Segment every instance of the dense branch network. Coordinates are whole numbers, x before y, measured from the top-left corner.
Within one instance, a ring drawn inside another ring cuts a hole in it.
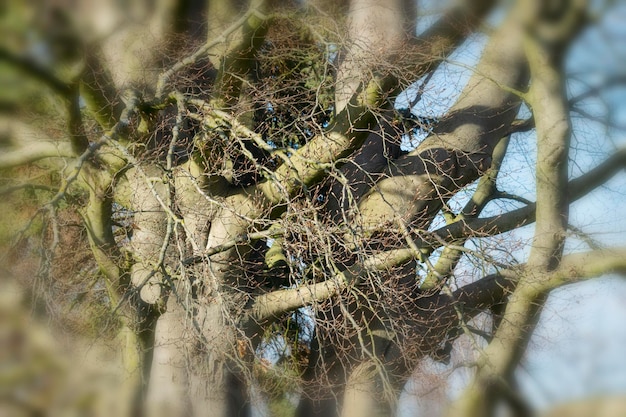
[[[397,95],[419,79],[425,80],[411,105],[417,105],[444,62],[498,5],[493,1],[468,0],[446,11],[421,36],[415,36],[415,7],[408,1],[352,0],[336,17],[326,13],[328,4],[255,0],[248,2],[209,2],[206,11],[209,30],[184,7],[145,13],[145,26],[159,29],[139,72],[136,61],[109,47],[107,36],[89,45],[79,26],[59,15],[80,52],[60,54],[51,67],[2,45],[0,57],[13,77],[46,86],[46,94],[63,102],[40,109],[41,117],[64,121],[56,125],[3,117],[1,170],[8,173],[2,193],[26,191],[20,169],[33,169],[31,190],[55,191],[47,206],[51,220],[68,210],[80,215],[93,262],[104,281],[110,306],[128,343],[124,350],[136,401],[147,399],[156,415],[200,413],[191,403],[211,404],[217,415],[245,415],[251,404],[246,389],[263,360],[263,347],[281,340],[293,359],[283,376],[298,381],[301,416],[341,410],[343,416],[391,414],[400,389],[422,357],[449,358],[446,350],[460,334],[478,332],[467,324],[480,313],[502,305],[505,320],[486,335],[500,344],[488,344],[479,360],[476,387],[470,387],[450,413],[478,417],[493,407],[484,387],[507,385],[542,305],[551,290],[583,279],[626,270],[626,248],[597,249],[575,254],[563,253],[569,206],[606,182],[626,166],[626,150],[620,149],[578,178],[568,179],[567,164],[571,133],[570,112],[581,102],[600,93],[603,87],[591,88],[567,100],[562,68],[563,51],[584,24],[585,9],[575,1],[565,10],[549,12],[537,1],[506,6],[508,17],[492,32],[460,96],[434,124],[426,126],[426,118],[394,109]],[[536,203],[499,189],[499,178],[513,136],[531,130],[537,135],[538,149]],[[535,222],[534,246],[527,262],[513,263],[512,257],[481,250],[477,244]],[[488,205],[501,200],[515,201],[515,208],[493,213]],[[121,19],[122,33],[132,38],[142,25]],[[480,265],[480,273],[461,281],[468,259]],[[404,142],[417,131],[424,136],[417,147],[406,151]],[[454,210],[453,200],[471,190],[461,209]],[[532,118],[518,119],[523,103],[531,108]],[[49,48],[53,51],[57,27],[51,22]],[[376,18],[398,23],[387,31]],[[331,395],[336,386],[343,390],[339,400]],[[434,226],[440,214],[445,225]]]

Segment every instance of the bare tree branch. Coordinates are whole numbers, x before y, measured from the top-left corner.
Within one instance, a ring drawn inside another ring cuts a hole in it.
[[[7,169],[29,164],[50,158],[70,158],[75,156],[72,148],[69,143],[36,142],[29,144],[24,148],[2,153],[4,154],[0,155],[0,169]]]
[[[441,228],[433,232],[438,238],[447,241],[452,241],[464,236],[471,236],[476,237],[497,235],[531,223],[535,221],[535,210],[536,206],[534,203],[510,212],[485,218],[461,220],[450,225]],[[626,166],[626,149],[619,149],[604,162],[585,174],[569,182],[568,187],[568,199],[570,203],[576,201],[607,181]],[[437,242],[433,242],[434,246],[438,246]],[[431,243],[426,243],[427,248]]]

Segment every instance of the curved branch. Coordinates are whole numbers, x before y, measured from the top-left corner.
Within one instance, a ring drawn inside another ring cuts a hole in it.
[[[521,11],[527,24],[524,42],[531,72],[531,85],[528,97],[537,127],[536,197],[536,224],[529,258],[525,270],[519,275],[519,283],[509,298],[502,321],[489,344],[477,362],[477,371],[472,383],[453,405],[450,415],[471,416],[491,415],[499,397],[488,391],[502,387],[506,389],[516,367],[525,351],[549,293],[543,289],[548,276],[560,267],[563,256],[569,207],[568,184],[568,156],[571,133],[571,127],[563,75],[563,50],[575,36],[584,21],[585,9],[579,3],[571,2],[556,17],[540,7],[541,2]],[[566,275],[575,274],[574,270],[565,270]]]
[[[595,250],[586,252],[573,254],[564,256],[558,268],[545,276],[545,281],[539,286],[535,286],[536,292],[547,293],[563,286],[613,273],[626,273],[626,247],[619,247],[615,248]],[[514,289],[526,265],[522,265],[515,269],[503,270],[496,274],[489,275],[475,282],[460,288],[453,293],[454,302],[461,303],[472,316],[494,305],[502,302]],[[450,303],[450,298],[446,296],[440,296],[439,305],[446,305]]]
[[[491,236],[507,232],[535,221],[535,214],[536,204],[532,203],[526,206],[504,214],[483,218],[462,220],[434,231],[435,238],[431,241],[427,236],[422,244],[431,251],[440,245],[441,240],[448,242],[464,237],[472,237]],[[568,200],[570,204],[575,201],[585,196],[599,186],[603,184],[616,174],[619,170],[626,167],[626,147],[617,151],[601,164],[585,174],[569,182],[568,187]]]
[[[263,321],[316,302],[325,300],[342,291],[362,273],[368,271],[379,271],[427,256],[443,242],[453,242],[461,238],[499,234],[533,222],[535,214],[535,204],[527,206],[502,215],[481,219],[464,219],[433,232],[434,237],[425,237],[418,252],[409,248],[388,250],[373,255],[364,262],[359,270],[341,272],[324,282],[274,292],[257,296],[249,308],[249,317],[257,321]],[[513,289],[517,271],[504,270],[498,274],[490,276],[457,290],[454,294],[454,299],[464,303],[470,308],[481,310],[501,301],[507,291]],[[592,272],[604,273],[619,269],[619,249],[614,250],[589,252],[588,257],[600,256],[582,266],[581,255],[569,255],[564,257],[561,266],[548,281],[560,285],[568,282],[563,282],[566,271],[573,272],[568,279],[573,282],[576,277],[583,278],[592,276]],[[568,184],[570,202],[577,200],[608,180],[620,169],[626,165],[626,149],[622,149],[614,154],[602,164]],[[239,240],[233,240],[227,247],[214,250],[224,250],[236,245]],[[449,298],[445,297],[438,302],[449,303]],[[346,272],[350,277],[346,278]]]
[[[374,119],[367,106],[360,106],[356,104],[357,97],[353,97],[351,103],[336,117],[334,125],[327,131],[316,136],[292,155],[289,164],[283,164],[275,172],[275,177],[256,186],[274,204],[279,203],[298,193],[302,188],[310,186],[323,179],[331,164],[347,156],[360,147],[369,134],[369,128]]]
[[[361,274],[367,271],[379,271],[427,256],[444,241],[449,242],[473,236],[482,236],[503,233],[534,221],[535,205],[533,204],[503,215],[482,219],[462,220],[433,232],[434,236],[432,243],[426,243],[427,237],[419,251],[408,248],[385,251],[372,256],[365,261],[360,268],[339,273],[327,281],[274,292],[258,296],[250,307],[250,316],[259,321],[265,320],[310,304],[314,302],[325,300],[342,291]],[[624,256],[623,249],[590,252],[585,255],[569,255],[564,257],[560,268],[547,278],[548,285],[561,285],[598,274],[620,270],[626,267],[626,257],[620,260],[620,253]],[[457,290],[453,298],[465,304],[469,308],[481,310],[502,301],[508,290],[513,290],[517,275],[517,270],[503,270],[498,274],[490,276]],[[570,182],[569,189],[570,203],[583,196],[612,177],[618,170],[626,165],[626,148],[613,155],[602,164],[584,175]],[[450,303],[447,296],[438,301],[442,303]],[[346,278],[346,272],[350,278]]]
[[[618,248],[603,249],[564,256],[558,268],[543,279],[541,284],[536,290],[540,292],[548,292],[565,285],[576,283],[591,278],[597,277],[611,273],[615,273],[626,274],[626,247],[616,247]]]
[[[366,230],[387,229],[389,224],[407,223],[414,228],[425,229],[446,200],[464,186],[474,180],[489,167],[494,147],[504,135],[517,113],[522,101],[518,92],[528,84],[528,72],[522,44],[522,30],[516,17],[512,14],[501,26],[488,43],[474,73],[464,88],[462,94],[445,118],[437,125],[432,134],[413,151],[397,159],[388,172],[389,176],[379,181],[375,189],[360,201],[359,206],[363,226]]]
[[[383,271],[421,256],[412,249],[408,248],[392,250],[375,254],[366,259],[362,263],[354,265],[348,269],[335,273],[332,277],[322,282],[311,284],[301,285],[295,288],[280,290],[257,296],[249,306],[248,317],[258,322],[274,319],[283,314],[314,303],[326,300],[346,289],[351,285],[358,285],[362,277],[369,272]]]
[[[456,218],[455,221],[467,218],[476,218],[482,211],[485,206],[494,196],[497,191],[496,186],[496,180],[509,143],[510,137],[504,137],[495,147],[492,156],[492,163],[490,169],[483,175],[479,181],[475,192],[471,199]],[[461,258],[462,254],[460,250],[447,246],[443,251],[433,270],[429,271],[420,288],[434,288],[441,279],[447,279],[455,268]],[[462,241],[455,244],[463,245]]]
[[[355,89],[350,100],[336,116],[334,126],[325,133],[317,136],[292,155],[290,166],[284,164],[276,172],[276,179],[259,185],[260,190],[273,202],[277,203],[297,193],[303,187],[309,186],[324,178],[328,169],[328,165],[351,154],[362,145],[368,136],[373,117],[369,110],[380,107],[387,98],[386,94],[396,89],[399,82],[394,77],[388,76],[381,79],[372,80],[367,86],[361,85]],[[416,66],[413,61],[407,70],[417,79],[433,69],[463,40],[465,35],[475,29],[482,19],[495,3],[491,0],[472,0],[463,6],[452,9],[447,13],[426,32],[414,41],[414,46],[421,51],[419,56],[427,58]]]
[[[350,280],[344,273],[339,273],[329,279],[315,284],[300,286],[296,288],[280,290],[257,296],[249,308],[245,320],[252,320],[260,323],[280,317],[283,314],[317,302],[322,302],[340,293],[350,285]]]
[[[504,301],[514,290],[521,277],[528,265],[521,265],[517,268],[505,270],[484,277],[453,292],[451,297],[444,295],[437,296],[435,311],[441,311],[439,320],[450,320],[442,325],[443,328],[450,328],[458,325],[458,316],[452,311],[454,304],[462,305],[465,315],[468,320],[485,310]],[[564,256],[558,268],[546,275],[541,285],[534,287],[537,292],[546,294],[560,287],[613,273],[626,273],[626,247],[596,250]]]
[[[23,147],[12,151],[6,151],[0,154],[0,169],[7,169],[25,165],[49,158],[66,158],[75,157],[71,144],[63,142],[59,143],[45,142],[40,142],[32,143],[32,142]]]

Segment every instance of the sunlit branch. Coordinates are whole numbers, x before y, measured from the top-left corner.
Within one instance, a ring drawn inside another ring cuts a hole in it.
[[[338,294],[347,288],[350,284],[350,280],[343,273],[339,273],[331,278],[319,283],[307,285],[301,285],[296,288],[290,289],[279,290],[263,295],[257,296],[248,310],[247,318],[260,323],[277,318],[286,313],[314,303],[324,301]]]
[[[256,186],[271,202],[276,203],[282,202],[286,196],[292,196],[299,192],[303,187],[311,186],[324,178],[330,167],[329,165],[349,155],[362,145],[369,133],[368,129],[373,117],[366,107],[359,106],[353,101],[357,99],[353,96],[353,100],[340,114],[336,116],[334,125],[326,131],[319,134],[302,147],[293,153],[290,158],[290,164],[283,164],[275,172],[275,180],[266,181]]]
[[[250,316],[256,321],[262,321],[277,317],[285,313],[311,304],[315,302],[323,301],[339,293],[352,285],[358,285],[366,274],[380,272],[420,257],[412,248],[392,250],[371,255],[362,262],[342,271],[338,271],[330,278],[322,282],[311,284],[302,284],[295,288],[280,290],[257,296],[250,307]]]
[[[512,122],[509,129],[507,133],[509,135],[516,133],[520,133],[527,132],[535,128],[535,123],[532,117],[528,119],[517,119]]]
[[[570,255],[564,256],[558,269],[543,278],[541,283],[535,290],[539,292],[549,292],[562,286],[576,283],[587,279],[601,276],[613,273],[626,274],[626,248],[622,247],[608,248]]]
[[[382,179],[377,183],[376,192],[369,193],[359,204],[363,224],[369,229],[377,226],[385,228],[387,224],[396,223],[401,219],[408,222],[417,223],[417,228],[425,228],[446,200],[459,189],[476,178],[490,166],[492,150],[506,132],[509,125],[514,119],[521,104],[519,91],[527,85],[528,73],[522,47],[520,29],[512,29],[516,19],[513,15],[504,23],[486,46],[480,61],[460,97],[450,110],[448,115],[436,127],[430,136],[423,140],[416,149],[401,157],[389,168],[389,176]]]
[[[470,236],[479,236],[492,235],[509,231],[522,225],[531,223],[534,219],[534,204],[505,214],[484,219],[466,219],[445,227],[434,232],[435,236],[432,246],[421,247],[418,253],[409,248],[386,251],[381,252],[367,259],[364,264],[365,270],[379,271],[396,266],[415,259],[422,259],[430,254],[431,250],[445,242],[453,242],[460,238],[466,238]],[[328,286],[324,286],[325,282],[315,284],[310,289],[305,285],[295,289],[282,290],[258,297],[254,304],[253,310],[255,319],[259,320],[305,306],[315,301],[321,301],[346,288],[348,282],[340,275],[330,279]],[[584,196],[596,187],[602,184],[626,164],[626,149],[615,154],[602,164],[581,177],[570,182],[569,194],[572,201]],[[457,230],[466,231],[468,234],[458,234],[455,239],[452,233]],[[503,272],[499,275],[509,278],[516,272]],[[481,228],[474,229],[469,225],[484,224]],[[588,270],[581,270],[581,276],[587,276]],[[573,264],[571,260],[562,264],[566,267]],[[488,297],[492,297],[488,292],[484,292]],[[281,302],[273,303],[279,298]],[[220,251],[226,248],[215,248]],[[232,241],[233,246],[238,242]]]
[[[302,187],[310,186],[323,178],[328,170],[328,164],[347,156],[360,147],[367,136],[366,130],[371,122],[369,109],[380,107],[385,92],[395,89],[397,80],[388,77],[381,80],[374,80],[374,85],[369,85],[364,89],[371,92],[361,97],[361,92],[357,91],[341,113],[336,116],[335,124],[329,131],[314,138],[291,156],[290,163],[279,167],[274,178],[282,185],[278,189],[276,181],[268,181],[258,186],[270,200],[276,203],[282,200],[286,191],[287,195],[292,196]],[[462,39],[464,34],[480,21],[480,17],[490,8],[493,2],[487,1],[478,1],[478,6],[474,11],[476,18],[466,25],[458,25],[458,10],[453,10],[450,16],[446,16],[418,41],[431,47],[434,41],[445,43],[438,46],[439,50],[437,54],[426,54],[440,60]],[[423,71],[432,70],[433,61],[429,61],[421,67]]]
[[[29,164],[49,158],[70,158],[75,156],[70,144],[66,142],[55,143],[49,142],[32,142],[22,148],[11,151],[4,151],[0,156],[0,169],[6,169]]]
[[[478,217],[488,202],[493,198],[496,191],[496,179],[506,152],[510,139],[509,137],[504,137],[496,146],[492,155],[492,163],[490,168],[485,175],[480,178],[476,189],[471,199],[465,206],[461,212],[453,221],[457,221],[468,218],[474,218]],[[446,278],[450,275],[460,260],[462,255],[462,251],[449,247],[445,247],[440,257],[435,266],[435,271],[429,271],[422,284],[421,287],[426,289],[434,287],[441,277]],[[456,245],[462,245],[462,242],[456,242]]]

